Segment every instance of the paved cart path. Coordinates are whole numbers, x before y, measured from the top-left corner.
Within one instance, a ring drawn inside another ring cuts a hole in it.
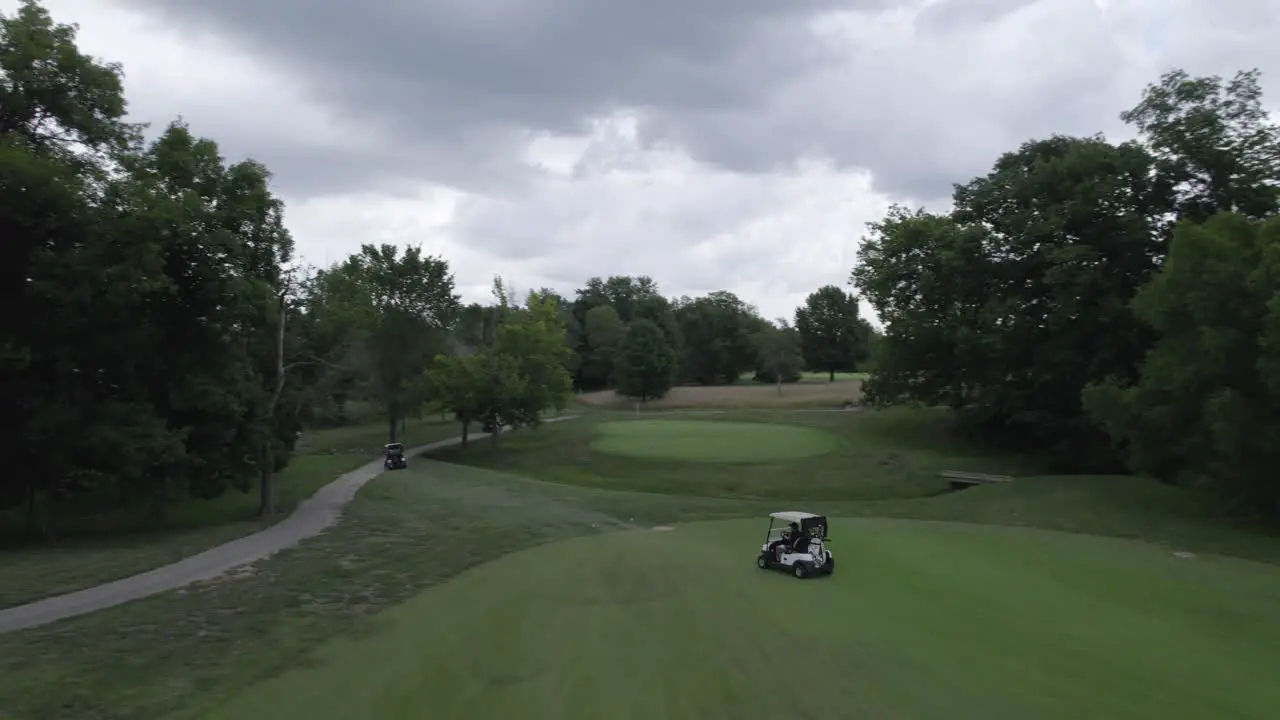
[[[359,489],[383,472],[382,460],[378,459],[339,477],[302,502],[287,518],[261,531],[217,546],[169,565],[93,587],[0,610],[0,634],[38,626],[121,604],[218,576],[238,567],[256,562],[315,535],[336,523],[344,506],[353,499]],[[461,436],[408,449],[406,455],[415,455],[461,443]],[[543,420],[549,422],[568,420],[577,416],[564,416]],[[483,439],[488,434],[476,433],[470,439]]]

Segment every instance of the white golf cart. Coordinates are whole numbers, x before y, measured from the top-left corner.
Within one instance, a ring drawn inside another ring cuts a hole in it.
[[[757,561],[758,567],[762,569],[780,569],[789,572],[799,579],[815,575],[831,575],[836,567],[832,553],[824,546],[828,536],[827,519],[823,516],[797,511],[772,512],[768,531]]]

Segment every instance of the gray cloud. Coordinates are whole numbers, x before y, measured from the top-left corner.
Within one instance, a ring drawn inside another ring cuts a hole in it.
[[[628,106],[695,110],[717,108],[746,112],[758,111],[759,89],[803,73],[816,58],[796,50],[806,20],[816,13],[848,4],[839,0],[711,0],[695,3],[662,0],[640,3],[624,0],[427,1],[408,4],[397,0],[333,1],[277,0],[273,2],[178,0],[128,0],[129,4],[163,16],[176,25],[205,30],[211,27],[311,79],[311,92],[358,115],[375,118],[389,145],[438,161],[438,149],[485,153],[489,134],[515,127],[570,133],[582,130],[588,117]],[[452,177],[455,167],[431,165],[425,173]]]
[[[1187,0],[1112,0],[1112,12],[1084,0],[946,0],[918,10],[923,0],[706,0],[702,2],[611,0],[365,0],[250,2],[246,0],[126,0],[181,26],[220,32],[308,78],[314,95],[375,127],[385,152],[298,152],[277,148],[282,183],[313,191],[417,177],[490,192],[497,182],[520,182],[518,128],[573,134],[591,118],[625,108],[641,113],[641,140],[651,145],[678,144],[699,160],[744,173],[773,171],[805,155],[829,157],[843,167],[869,167],[879,190],[898,196],[932,200],[991,164],[997,154],[1033,137],[1055,132],[1084,134],[1118,130],[1117,113],[1135,101],[1152,68],[1133,61],[1145,51],[1198,72],[1231,72],[1226,64],[1277,59],[1267,39],[1277,24],[1275,5],[1264,0],[1225,0],[1212,6]],[[847,31],[814,36],[814,19],[841,14]],[[919,11],[905,29],[893,25],[895,8]],[[1130,46],[1148,23],[1147,51]],[[1115,31],[1127,21],[1130,37],[1120,40]]]

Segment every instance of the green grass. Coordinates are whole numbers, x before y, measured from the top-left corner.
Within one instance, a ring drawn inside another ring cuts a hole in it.
[[[408,717],[450,717],[447,704],[483,680],[507,683],[472,699],[490,717],[535,717],[550,710],[535,693],[554,677],[618,682],[605,690],[620,699],[637,696],[635,684],[670,676],[663,662],[688,668],[689,706],[648,712],[670,695],[657,688],[623,717],[697,715],[717,692],[730,710],[757,699],[735,717],[772,716],[772,676],[759,676],[808,656],[824,661],[814,672],[852,684],[815,694],[819,709],[847,698],[829,717],[960,717],[1051,717],[1143,717],[1269,717],[1250,712],[1272,691],[1248,681],[1277,663],[1275,570],[1213,555],[1280,563],[1280,539],[1235,528],[1213,516],[1200,495],[1132,477],[1034,478],[956,493],[892,494],[931,465],[997,471],[1000,459],[975,456],[950,439],[938,417],[917,413],[761,413],[732,419],[790,422],[844,434],[851,446],[831,455],[847,465],[841,496],[825,498],[796,472],[760,473],[750,464],[733,468],[775,494],[762,499],[640,492],[654,484],[628,475],[612,489],[553,483],[488,469],[503,466],[556,476],[583,462],[595,422],[618,418],[607,413],[508,436],[499,454],[485,441],[452,456],[477,466],[417,461],[406,471],[383,475],[362,490],[334,529],[232,576],[40,628],[0,636],[0,717],[93,720],[200,718],[211,712],[260,717],[323,707],[316,717],[350,717],[340,699],[313,687],[272,707],[237,704],[278,699],[297,673],[388,705],[435,687],[432,699]],[[798,583],[751,567],[769,510],[804,508],[838,518],[832,538],[842,564],[833,582]],[[593,553],[587,545],[563,546],[583,562],[547,563],[517,555],[463,577],[458,574],[524,548],[587,535],[604,544]],[[1044,528],[1144,540],[1142,544],[978,526],[842,518],[906,518]],[[709,559],[704,586],[677,581],[691,570],[668,560],[664,543],[688,542],[695,557]],[[461,645],[467,627],[484,641],[496,636],[475,625],[486,607],[498,627],[517,629],[486,649]],[[588,686],[550,685],[585,706],[610,702]],[[779,622],[789,608],[813,606],[815,620],[806,632]],[[1109,658],[1108,632],[1156,643]],[[587,671],[582,664],[603,633],[616,653]],[[687,589],[710,593],[711,602],[647,597],[655,587],[675,596]],[[745,516],[749,522],[688,526],[689,522]],[[716,473],[702,462],[702,473],[675,469],[688,482]],[[333,674],[347,664],[364,666],[351,681]],[[541,635],[543,626],[578,628],[578,634]],[[487,582],[500,582],[506,595],[478,593]],[[446,688],[436,675],[475,677]],[[731,677],[739,667],[757,681],[749,686]],[[670,472],[682,463],[654,463],[650,472]],[[525,599],[533,609],[526,622],[515,608]],[[705,618],[705,633],[679,613]],[[676,524],[672,534],[646,530],[658,524]],[[1128,682],[1127,707],[1106,704],[1126,691]],[[554,610],[547,592],[570,598]],[[1172,549],[1196,552],[1194,559],[1174,558]],[[523,696],[520,712],[500,711]],[[379,717],[373,706],[355,716]],[[397,657],[406,667],[385,669]]]
[[[642,530],[545,546],[501,559],[390,611],[368,637],[331,643],[317,651],[315,667],[300,669],[252,689],[208,716],[212,720],[429,717],[558,719],[647,718],[889,717],[1128,719],[1266,717],[1280,702],[1272,671],[1280,662],[1280,568],[1221,558],[1178,559],[1156,548],[1120,541],[1034,531],[901,521],[834,521],[844,564],[831,581],[799,582],[752,567],[763,523],[755,520],[685,525],[668,534]]]
[[[147,530],[143,513],[126,512],[70,517],[62,540],[54,543],[28,544],[7,548],[0,555],[0,607],[7,607],[96,585],[171,563],[227,541],[261,530],[283,517],[304,499],[337,477],[370,461],[379,453],[387,435],[385,425],[366,425],[343,428],[319,430],[300,437],[297,456],[277,477],[278,516],[266,520],[255,517],[258,505],[256,486],[249,494],[233,490],[214,500],[187,500],[170,508],[164,530]],[[408,423],[407,443],[421,444],[457,435],[457,425],[432,418]],[[20,518],[10,517],[10,524],[20,524]]]
[[[973,452],[950,436],[947,416],[941,414],[894,411],[879,413],[732,411],[723,414],[646,420],[642,436],[669,422],[674,448],[666,452],[697,451],[694,438],[678,438],[693,422],[705,438],[715,423],[724,423],[740,436],[742,423],[760,423],[760,429],[749,435],[761,444],[761,451],[776,452],[777,445],[767,438],[779,423],[824,434],[828,452],[818,456],[788,460],[713,464],[697,459],[678,461],[598,453],[593,444],[599,424],[627,420],[629,414],[597,412],[588,417],[509,437],[501,449],[482,443],[467,449],[449,448],[438,451],[436,457],[565,484],[621,490],[727,497],[833,500],[866,500],[928,496],[947,491],[948,483],[937,475],[944,470],[1022,474],[1033,467],[1027,462]],[[604,428],[627,428],[622,422],[605,424]],[[708,447],[707,452],[722,452],[715,447]]]
[[[841,442],[833,435],[820,429],[758,422],[720,422],[666,419],[662,420],[633,420],[597,423],[590,448],[593,452],[625,456],[634,458],[721,463],[755,463],[769,461],[791,461],[821,455],[840,448]]]

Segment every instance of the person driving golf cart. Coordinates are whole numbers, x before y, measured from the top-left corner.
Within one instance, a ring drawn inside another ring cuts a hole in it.
[[[801,536],[800,527],[797,522],[790,522],[779,538],[771,543],[768,550],[775,555],[778,555],[781,547],[788,545],[793,545]]]

